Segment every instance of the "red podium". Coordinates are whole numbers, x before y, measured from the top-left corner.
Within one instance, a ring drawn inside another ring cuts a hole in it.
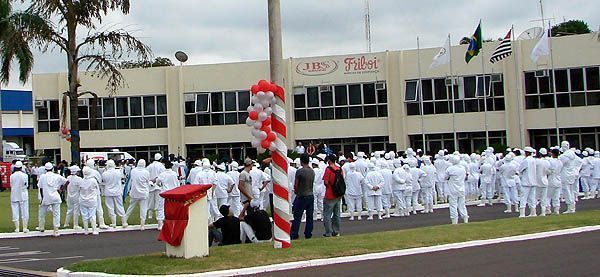
[[[166,242],[166,252],[167,256],[188,258],[208,256],[209,252],[208,235],[208,206],[206,196],[207,190],[211,188],[211,185],[185,185],[159,194],[165,199],[165,221],[157,240]]]

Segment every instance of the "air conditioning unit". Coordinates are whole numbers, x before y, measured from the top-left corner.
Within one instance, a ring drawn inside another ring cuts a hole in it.
[[[450,78],[446,78],[445,81],[445,85],[448,86],[458,85],[458,78],[454,77]]]
[[[494,74],[492,75],[491,76],[491,81],[494,82],[502,82],[503,79],[502,74]]]
[[[195,100],[195,94],[191,93],[186,93],[188,94],[184,94],[184,102],[194,102]]]
[[[330,85],[322,85],[318,87],[318,91],[319,93],[324,92],[332,92],[333,90],[332,86]]]
[[[38,108],[42,108],[46,107],[46,101],[42,100],[36,100],[35,103],[35,107]]]
[[[379,81],[375,83],[375,89],[378,90],[385,90],[386,88],[386,82],[384,81]]]
[[[539,70],[535,71],[535,77],[540,78],[544,77],[548,77],[548,71],[546,70]]]
[[[89,99],[85,98],[83,99],[78,99],[78,106],[89,106]]]

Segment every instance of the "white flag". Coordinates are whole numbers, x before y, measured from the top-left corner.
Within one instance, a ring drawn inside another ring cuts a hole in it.
[[[542,37],[535,46],[532,51],[530,57],[533,62],[537,62],[537,61],[541,56],[545,56],[550,54],[550,49],[548,31],[544,31],[544,35]]]
[[[433,59],[433,61],[431,65],[430,64],[430,68],[434,68],[448,63],[450,62],[450,38],[448,37],[446,41],[442,47]]]

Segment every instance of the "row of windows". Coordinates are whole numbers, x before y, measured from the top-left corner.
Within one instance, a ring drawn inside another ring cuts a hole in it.
[[[505,109],[504,94],[504,88],[501,74],[492,74],[494,75],[478,76],[467,76],[452,78],[441,78],[414,80],[406,80],[405,99],[407,110],[407,115],[420,115],[422,110],[422,114],[446,114],[454,112],[458,113],[471,112],[496,111],[501,111]],[[487,104],[485,100],[487,97]]]
[[[298,140],[295,143],[301,142],[306,148],[311,143],[320,149],[320,146],[326,144],[336,155],[341,153],[344,154],[352,152],[355,153],[361,152],[370,153],[377,151],[396,151],[396,144],[389,144],[389,137],[385,136],[376,136],[372,137],[341,138],[324,139]]]
[[[223,125],[229,125],[244,124],[248,115],[247,109],[250,104],[250,91],[230,91],[228,92],[216,92],[188,93],[184,95],[185,101],[185,126],[200,126]]]
[[[456,134],[458,145],[458,151],[462,153],[469,153],[480,152],[487,147],[485,132],[460,132]],[[439,150],[446,149],[450,152],[455,152],[454,136],[453,133],[439,133],[437,134],[425,134],[426,151],[431,155],[436,154]],[[507,141],[506,138],[506,131],[488,131],[489,146],[505,146]],[[415,149],[423,149],[423,137],[420,135],[409,135],[410,145]]]
[[[385,88],[385,83],[364,83],[362,84],[344,84],[329,86],[316,86],[303,88],[299,88],[294,91],[294,117],[295,121],[312,121],[341,119],[383,117],[388,117],[387,104],[387,91]]]
[[[582,149],[589,147],[593,149],[600,149],[600,126],[596,127],[572,128],[559,128],[560,138],[560,142],[565,140],[569,142],[571,147]],[[531,129],[529,130],[531,144],[534,148],[538,149],[542,147],[548,148],[550,146],[554,146],[559,145],[556,135],[556,129]]]
[[[219,163],[224,161],[229,162],[233,159],[238,161],[243,161],[247,157],[254,159],[257,157],[257,152],[256,148],[253,148],[250,143],[239,142],[241,143],[230,143],[208,144],[186,144],[187,154],[192,160],[203,158],[208,158],[211,160],[217,160]]]
[[[59,118],[59,100],[43,100],[44,104],[43,107],[37,108],[38,118],[38,123],[37,121],[38,128],[38,132],[55,132],[59,131],[60,127]]]
[[[556,103],[557,107],[572,107],[579,106],[600,105],[600,68],[597,66],[594,67],[561,69],[554,69],[554,83],[553,85],[552,71],[544,70],[533,72],[525,72],[525,91],[526,109],[532,109],[553,108],[555,104],[553,92],[556,86]]]

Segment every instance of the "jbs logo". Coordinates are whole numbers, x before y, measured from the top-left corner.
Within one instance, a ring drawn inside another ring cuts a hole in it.
[[[315,76],[326,75],[335,72],[338,68],[338,63],[333,60],[327,60],[323,61],[316,61],[312,62],[300,63],[296,66],[296,72],[303,75],[310,76]]]

